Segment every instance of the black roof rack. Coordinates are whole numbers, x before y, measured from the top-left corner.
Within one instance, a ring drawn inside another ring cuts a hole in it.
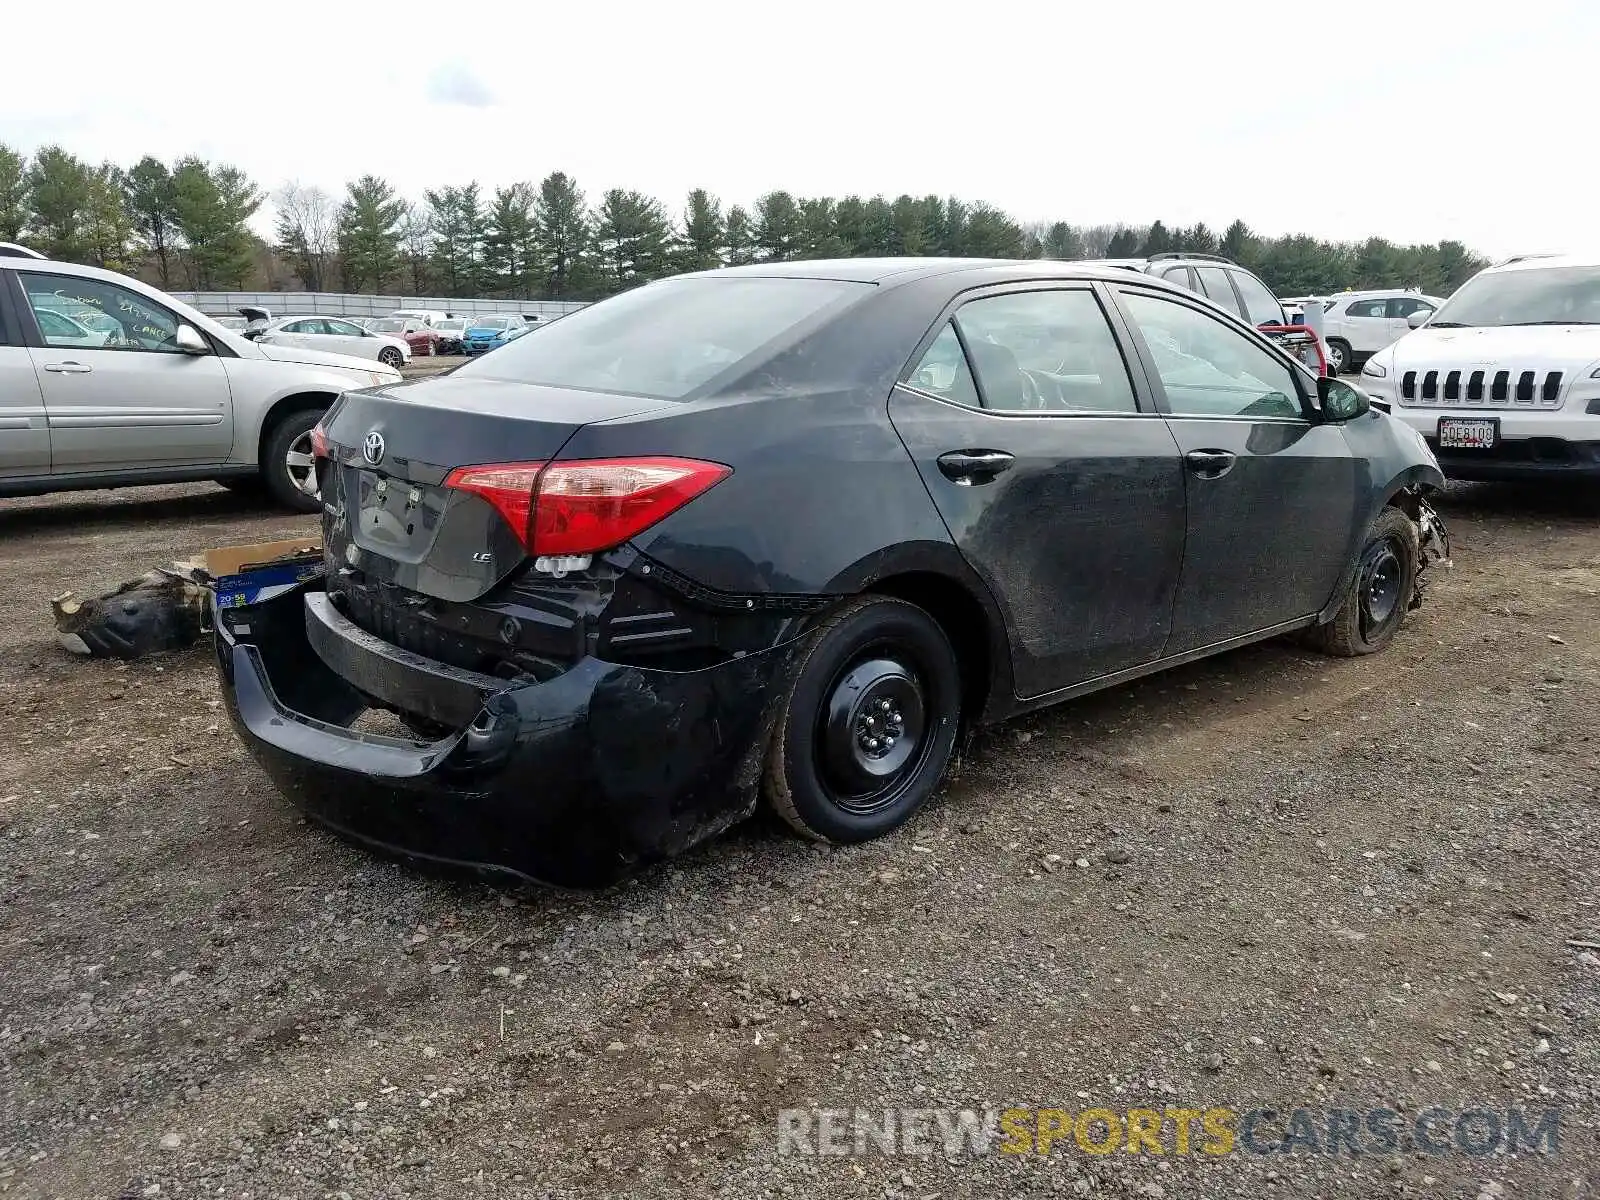
[[[1152,261],[1171,259],[1194,259],[1220,262],[1233,264],[1233,260],[1221,255],[1207,253],[1180,251],[1165,251],[1152,254],[1147,257]]]

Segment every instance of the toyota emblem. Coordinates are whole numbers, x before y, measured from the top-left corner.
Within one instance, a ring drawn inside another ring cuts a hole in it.
[[[370,464],[376,466],[382,461],[385,451],[385,443],[381,434],[375,430],[368,433],[365,437],[362,444],[362,451],[365,461]]]

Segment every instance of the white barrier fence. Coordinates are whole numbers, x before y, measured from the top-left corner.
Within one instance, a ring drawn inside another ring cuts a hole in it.
[[[298,292],[174,292],[170,295],[186,304],[210,315],[233,315],[240,306],[264,307],[274,315],[336,315],[356,317],[380,317],[399,310],[439,311],[458,315],[521,314],[547,320],[562,316],[585,306],[582,302],[537,301]]]

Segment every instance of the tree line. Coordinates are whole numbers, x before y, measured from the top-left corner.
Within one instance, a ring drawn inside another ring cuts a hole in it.
[[[1329,293],[1343,288],[1405,286],[1446,295],[1485,263],[1462,244],[1398,245],[1376,236],[1360,242],[1332,242],[1303,234],[1261,237],[1237,219],[1218,234],[1205,225],[1021,223],[989,204],[936,196],[802,197],[778,189],[748,205],[726,204],[704,189],[692,190],[677,213],[642,191],[614,188],[591,200],[566,172],[487,190],[475,182],[440,186],[410,200],[384,179],[367,174],[347,184],[341,196],[291,180],[266,193],[239,168],[190,156],[168,164],[148,155],[129,167],[84,161],[58,146],[45,146],[28,158],[0,143],[0,240],[27,243],[50,257],[136,274],[164,288],[337,291],[563,300],[594,300],[665,275],[726,265],[813,258],[916,255],[1063,259],[1141,257],[1166,250],[1219,254],[1251,268],[1281,295]],[[249,223],[270,200],[274,237],[259,238]]]

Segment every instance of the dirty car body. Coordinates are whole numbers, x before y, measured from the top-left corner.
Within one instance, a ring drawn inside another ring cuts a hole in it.
[[[1251,327],[1160,281],[1069,263],[862,259],[737,268],[662,281],[590,307],[445,376],[345,394],[317,430],[325,576],[266,603],[216,612],[216,657],[236,729],[280,788],[316,820],[382,849],[574,886],[599,885],[698,842],[753,812],[779,736],[814,739],[819,772],[871,741],[877,770],[897,737],[912,745],[917,771],[943,772],[922,748],[939,728],[987,723],[1264,637],[1326,625],[1389,576],[1368,531],[1403,512],[1413,533],[1385,543],[1448,552],[1424,494],[1443,480],[1422,439],[1339,384],[1315,379]],[[880,670],[881,648],[849,660],[815,714],[802,712],[821,640],[875,603],[875,620],[935,628],[922,642],[959,666],[959,696],[936,696],[935,680]],[[866,714],[841,709],[856,678],[890,696]]]

